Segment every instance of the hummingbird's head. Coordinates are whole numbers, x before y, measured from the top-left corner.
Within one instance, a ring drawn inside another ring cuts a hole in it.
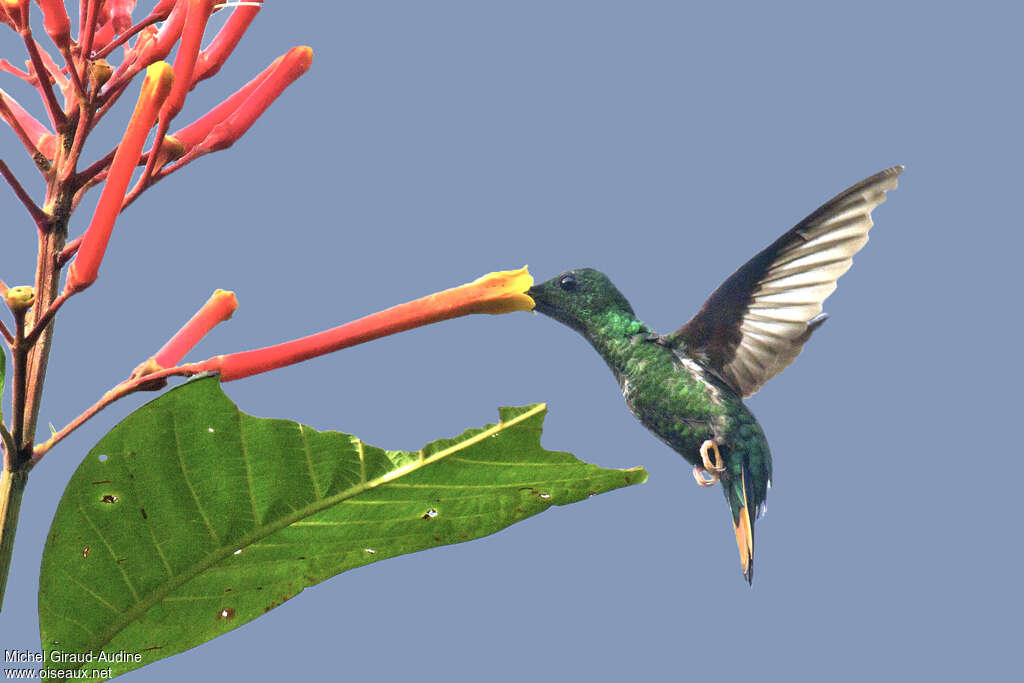
[[[567,271],[530,289],[527,294],[535,301],[535,310],[551,317],[586,335],[592,324],[605,314],[615,312],[634,316],[631,306],[604,273],[590,268],[581,268]]]

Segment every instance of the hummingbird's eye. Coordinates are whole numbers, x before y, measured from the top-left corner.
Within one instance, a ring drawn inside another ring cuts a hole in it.
[[[567,291],[571,291],[575,290],[577,282],[575,276],[572,274],[567,274],[560,279],[559,283],[559,287],[563,290]]]

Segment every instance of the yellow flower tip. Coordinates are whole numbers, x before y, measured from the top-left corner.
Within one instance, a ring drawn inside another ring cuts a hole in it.
[[[211,298],[209,303],[219,305],[224,312],[223,320],[227,320],[231,318],[234,312],[238,307],[238,302],[236,294],[232,291],[220,289],[216,289]]]
[[[148,88],[150,97],[156,97],[161,101],[167,97],[173,85],[174,77],[173,67],[168,63],[164,61],[157,61],[146,68],[146,75],[143,86],[144,92]]]
[[[313,60],[314,54],[313,48],[309,46],[296,46],[293,50],[299,63],[303,65],[303,71],[308,70],[309,66],[311,66]]]
[[[24,311],[31,307],[34,302],[35,296],[34,288],[30,286],[18,286],[8,289],[4,296],[6,302],[13,312]]]
[[[501,314],[519,311],[532,311],[535,305],[534,301],[526,292],[532,287],[534,280],[525,265],[522,269],[493,272],[481,277],[466,286],[478,292],[480,298],[472,304],[471,312],[476,313]]]

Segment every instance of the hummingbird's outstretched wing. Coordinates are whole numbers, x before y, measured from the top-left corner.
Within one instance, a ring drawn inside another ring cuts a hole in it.
[[[714,291],[697,314],[677,331],[664,337],[662,342],[671,347],[683,347],[689,356],[700,358],[744,397],[751,395],[794,360],[811,334],[826,319],[821,315],[822,303],[835,289],[837,279],[851,267],[853,255],[868,241],[872,210],[885,200],[886,191],[895,189],[903,166],[895,166],[872,176],[849,188],[819,208],[741,267]]]

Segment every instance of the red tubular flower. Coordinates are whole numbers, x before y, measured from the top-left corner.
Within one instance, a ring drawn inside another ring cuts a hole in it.
[[[197,83],[215,75],[226,61],[261,8],[261,6],[238,6],[233,9],[231,14],[208,47],[199,54],[190,87],[194,88]]]
[[[525,293],[533,283],[533,279],[525,266],[520,270],[491,273],[470,283],[399,305],[332,329],[278,345],[255,350],[219,356],[193,365],[195,372],[218,371],[222,382],[232,381],[282,367],[392,334],[428,324],[474,313],[498,314],[533,310],[534,301]]]
[[[187,152],[204,140],[213,128],[222,122],[239,108],[242,104],[252,93],[277,67],[284,58],[280,57],[248,83],[196,121],[172,134],[172,137],[181,142]]]
[[[102,23],[110,23],[115,33],[120,33],[128,29],[133,25],[131,14],[136,4],[136,0],[106,0],[103,5],[104,11],[100,21]],[[160,4],[173,4],[174,0],[170,0],[170,3],[165,2]]]
[[[174,64],[175,83],[160,113],[161,123],[165,126],[180,112],[192,82],[192,77],[201,46],[202,40],[215,0],[187,0],[187,12]]]
[[[235,111],[214,127],[199,146],[198,153],[207,153],[227,149],[244,134],[283,91],[308,70],[312,63],[313,51],[311,47],[302,46],[293,48],[283,56],[277,66],[252,92]]]
[[[141,376],[163,369],[176,366],[195,345],[218,324],[231,318],[238,305],[237,298],[233,292],[218,289],[195,315],[153,356],[135,370],[132,376]]]
[[[42,10],[44,28],[57,47],[63,52],[70,47],[70,21],[62,0],[35,0]]]
[[[134,111],[112,161],[105,184],[90,224],[84,235],[75,260],[70,268],[65,290],[71,293],[77,292],[91,285],[95,280],[133,172],[141,154],[148,133],[155,123],[159,112],[171,89],[174,80],[172,67],[164,62],[158,62],[149,67]]]
[[[15,130],[30,153],[40,152],[48,159],[52,160],[56,152],[57,136],[25,110],[21,106],[16,100],[0,88],[0,116]],[[22,138],[22,132],[26,137]]]

